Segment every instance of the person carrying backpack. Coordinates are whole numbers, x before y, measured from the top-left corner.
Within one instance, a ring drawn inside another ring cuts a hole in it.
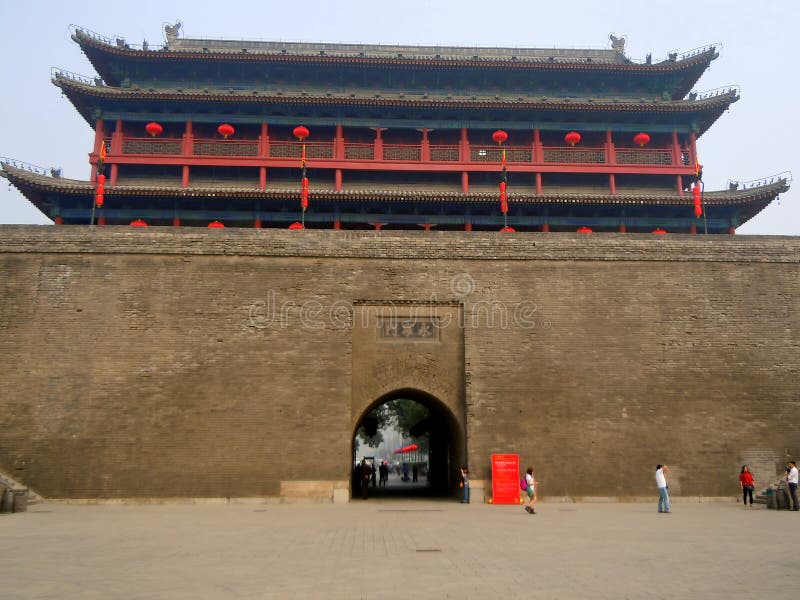
[[[525,507],[526,512],[530,514],[535,514],[535,504],[537,500],[535,485],[539,482],[535,480],[532,467],[528,467],[525,477],[526,488],[526,492],[528,496],[528,503]]]

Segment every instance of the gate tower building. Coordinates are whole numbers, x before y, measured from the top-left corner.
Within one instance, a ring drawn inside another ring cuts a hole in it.
[[[585,226],[595,231],[732,233],[788,188],[789,176],[728,185],[730,189],[693,194],[702,170],[696,142],[740,96],[736,87],[698,93],[692,90],[719,50],[713,45],[658,61],[635,62],[624,54],[624,41],[614,39],[611,49],[536,49],[228,41],[182,38],[169,26],[164,47],[135,46],[74,26],[71,34],[98,74],[89,78],[54,69],[53,81],[95,131],[91,177],[84,181],[54,177],[11,160],[3,161],[2,172],[39,210],[59,224],[129,224],[255,227],[284,227],[301,220],[307,228],[354,229],[498,230],[506,224],[518,231],[574,231]],[[303,167],[308,174],[308,211],[301,208]],[[98,164],[104,177],[102,206],[96,207]],[[298,139],[293,133],[300,124],[308,130],[308,138]],[[501,203],[497,186],[503,178],[507,205]]]

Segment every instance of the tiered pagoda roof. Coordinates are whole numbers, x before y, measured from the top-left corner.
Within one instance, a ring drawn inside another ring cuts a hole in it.
[[[181,38],[168,26],[166,45],[135,47],[74,26],[72,36],[98,74],[87,78],[56,69],[52,79],[97,134],[91,161],[96,168],[102,147],[110,170],[102,222],[117,223],[144,217],[156,223],[199,224],[208,219],[224,219],[230,224],[267,223],[282,227],[297,216],[300,143],[291,136],[292,127],[302,123],[311,129],[307,166],[311,171],[309,224],[420,226],[493,228],[506,220],[499,214],[497,184],[501,151],[488,140],[493,129],[507,129],[508,218],[519,230],[559,230],[585,223],[606,230],[649,231],[654,224],[675,231],[697,230],[690,189],[699,173],[695,142],[740,96],[734,87],[699,93],[691,91],[719,52],[714,45],[658,61],[635,62],[624,54],[624,42],[615,39],[611,49],[546,49],[267,42]],[[87,223],[96,183],[52,177],[5,162],[1,172],[43,212],[62,223]],[[733,231],[789,187],[788,175],[737,189],[704,193],[705,228],[713,232]],[[163,123],[164,137],[152,138],[143,135],[146,122]],[[585,135],[580,147],[564,147],[565,133],[576,130]],[[232,123],[236,139],[220,139],[215,132],[220,123]],[[648,131],[651,147],[633,144],[634,133]]]

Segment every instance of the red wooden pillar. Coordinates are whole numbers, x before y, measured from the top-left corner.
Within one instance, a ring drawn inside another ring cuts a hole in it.
[[[611,173],[613,174],[609,174],[609,184],[610,194],[612,195],[616,195],[616,189],[615,174]]]
[[[616,160],[615,147],[613,141],[613,137],[611,129],[606,129],[606,164],[616,164]]]
[[[542,194],[542,175],[539,171],[535,174],[536,192],[537,196]]]
[[[626,233],[627,231],[626,225],[623,223],[621,223],[618,228],[618,231],[621,233]]]
[[[97,173],[97,156],[99,155],[101,144],[104,143],[104,121],[101,119],[97,119],[95,129],[95,136],[93,154],[95,155],[91,163],[91,169],[90,180],[95,182]]]
[[[428,137],[428,131],[427,127],[422,129],[421,154],[421,162],[430,162],[430,145]]]
[[[689,148],[691,164],[694,165],[698,164],[698,160],[696,142],[696,135],[693,130],[689,135]]]
[[[473,229],[471,221],[467,221],[464,225],[464,231],[469,232],[471,232]]]
[[[54,218],[54,224],[57,225],[63,225],[64,221],[63,222],[63,217],[59,215]]]
[[[183,135],[183,139],[182,148],[181,152],[183,157],[189,157],[193,155],[193,143],[194,139],[193,132],[193,124],[191,120],[187,120],[185,126],[185,131]]]
[[[544,223],[541,227],[541,231],[544,232],[550,232],[550,227],[549,223]]]
[[[344,160],[344,146],[343,127],[340,123],[335,126],[335,131],[334,144],[333,155],[334,159],[339,160]]]
[[[697,234],[697,229],[696,225],[690,225],[689,228],[689,233],[692,234]]]
[[[678,139],[677,131],[673,130],[672,135],[672,166],[681,166],[681,151]]]
[[[538,128],[535,128],[533,132],[533,163],[543,163],[543,151],[540,136],[540,132]]]
[[[731,235],[735,235],[735,230],[737,229],[733,226],[730,226],[728,229],[728,234]]]
[[[461,127],[461,135],[459,147],[459,162],[469,162],[470,158],[470,152],[469,143],[467,135],[467,130],[465,127]]]
[[[336,169],[335,172],[335,191],[339,192],[342,191],[342,169]]]
[[[124,134],[123,131],[123,123],[121,119],[117,119],[115,125],[115,130],[112,134],[111,146],[110,151],[113,154],[120,154],[122,150]]]
[[[374,160],[383,160],[383,147],[382,132],[386,128],[373,128],[376,133],[376,137],[374,143]]]
[[[262,227],[262,220],[260,217],[256,217],[254,220],[253,226],[254,228],[261,229]]]
[[[182,224],[181,223],[180,217],[176,216],[174,216],[172,222],[172,226],[174,227],[178,227]]]
[[[468,193],[469,191],[469,175],[467,171],[462,171],[461,181],[462,185],[462,192],[464,193]]]
[[[186,121],[183,145],[183,151],[182,153],[184,157],[189,157],[193,156],[194,137],[193,134],[193,125],[191,120]],[[182,170],[182,187],[187,188],[189,185],[190,169],[188,164],[184,164]]]
[[[116,120],[115,131],[112,135],[111,148],[111,155],[117,155],[122,153],[124,138],[123,125],[122,120]],[[112,163],[110,166],[110,180],[109,185],[116,185],[118,180],[118,164]]]
[[[679,196],[683,196],[684,194],[682,179],[682,175],[677,175],[676,178],[676,183],[677,191]]]
[[[262,165],[259,169],[259,189],[266,189],[267,175],[267,168]]]
[[[268,124],[265,122],[261,122],[261,131],[259,141],[260,145],[259,150],[259,156],[262,158],[269,158],[269,145]]]
[[[333,223],[333,229],[336,230],[341,230],[341,222],[339,219],[335,219]]]

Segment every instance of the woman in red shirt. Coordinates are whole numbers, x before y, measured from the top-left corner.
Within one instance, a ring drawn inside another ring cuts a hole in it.
[[[742,468],[739,479],[743,494],[743,503],[745,508],[747,508],[747,498],[749,494],[750,508],[752,508],[753,502],[753,493],[755,486],[754,478],[746,465],[745,464]]]

